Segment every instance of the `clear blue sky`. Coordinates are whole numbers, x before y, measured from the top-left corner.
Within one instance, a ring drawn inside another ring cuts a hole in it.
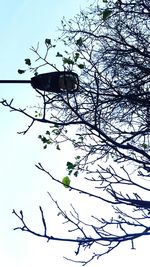
[[[43,162],[57,177],[65,175],[65,162],[70,154],[71,148],[64,149],[59,154],[52,148],[46,152],[42,150],[42,145],[37,138],[38,134],[42,133],[47,128],[43,126],[36,126],[25,136],[17,135],[17,131],[25,129],[29,122],[27,119],[16,113],[11,113],[0,105],[0,122],[1,126],[0,137],[0,160],[1,164],[0,173],[0,181],[1,181],[0,194],[0,266],[7,267],[19,267],[34,266],[38,267],[57,266],[75,266],[73,263],[67,262],[63,259],[63,255],[73,257],[74,245],[61,244],[57,243],[46,243],[46,240],[42,240],[21,232],[11,230],[19,224],[18,220],[11,214],[13,207],[17,210],[23,209],[28,220],[35,227],[40,227],[40,223],[38,214],[38,206],[42,204],[49,213],[48,217],[52,226],[52,231],[61,235],[63,230],[60,218],[56,221],[54,218],[57,213],[56,209],[50,201],[46,193],[49,189],[60,202],[65,198],[64,204],[67,208],[72,200],[72,195],[62,188],[58,190],[57,186],[49,181],[48,178],[38,171],[34,165],[38,162]],[[24,68],[24,59],[32,55],[29,47],[36,45],[38,41],[42,44],[46,38],[52,38],[57,36],[57,29],[63,16],[71,17],[79,11],[79,8],[86,5],[89,2],[85,0],[65,0],[61,1],[57,0],[0,0],[0,34],[1,38],[0,45],[0,79],[18,79],[22,78],[17,72],[17,68]],[[130,265],[139,267],[144,263],[145,267],[149,267],[149,262],[146,261],[148,251],[145,249],[146,243],[141,241],[137,247],[137,251],[130,251],[130,243],[121,248],[111,255],[104,258],[99,262],[94,262],[88,265],[96,267],[101,265],[107,267],[111,265],[117,267]],[[0,84],[0,97],[9,99],[14,98],[16,104],[22,107],[31,106],[35,98],[33,90],[29,85],[4,85]],[[78,201],[78,196],[74,196],[77,207],[82,205]],[[29,74],[23,76],[24,79],[29,78]]]

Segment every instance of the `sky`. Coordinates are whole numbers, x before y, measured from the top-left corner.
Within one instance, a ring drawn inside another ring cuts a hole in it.
[[[35,166],[38,162],[43,163],[51,173],[60,178],[66,175],[65,164],[67,160],[74,157],[74,153],[71,147],[63,147],[62,151],[58,152],[52,147],[46,151],[42,149],[42,145],[38,139],[38,135],[44,133],[48,126],[42,125],[36,125],[25,135],[20,135],[16,133],[23,130],[29,125],[29,121],[20,114],[10,111],[0,105],[0,122],[1,126],[0,137],[0,161],[1,165],[0,172],[0,181],[1,181],[0,194],[0,266],[7,267],[44,266],[42,267],[52,266],[73,267],[74,263],[66,261],[63,256],[73,257],[75,248],[74,244],[66,244],[55,242],[49,242],[20,231],[13,231],[14,228],[20,225],[18,219],[11,213],[14,208],[16,211],[23,210],[28,222],[38,229],[41,229],[41,223],[39,217],[39,204],[47,212],[52,232],[62,235],[66,226],[63,226],[61,219],[57,217],[58,211],[48,196],[47,191],[51,192],[54,198],[56,198],[66,209],[70,207],[70,203],[74,202],[77,208],[81,209],[85,213],[86,200],[82,199],[82,203],[78,196],[67,191],[63,188],[50,181],[48,177],[39,171]],[[31,76],[30,72],[21,77],[16,71],[20,68],[24,68],[24,59],[32,56],[30,49],[31,46],[36,46],[38,41],[42,47],[46,38],[55,38],[58,34],[58,27],[63,16],[70,18],[78,12],[80,8],[86,6],[89,1],[81,0],[72,1],[70,0],[56,1],[48,0],[0,0],[0,34],[1,38],[0,47],[0,79],[29,79]],[[115,267],[130,265],[142,266],[143,262],[145,267],[149,266],[148,257],[150,241],[137,241],[137,250],[130,250],[130,244],[124,245],[111,254],[106,256],[99,261],[90,262],[89,266],[93,267],[101,266],[106,267],[115,264]],[[21,107],[28,107],[32,108],[36,99],[35,91],[28,85],[16,85],[0,84],[0,98],[14,99],[14,105]],[[89,213],[83,215],[88,216],[93,209],[89,201]]]

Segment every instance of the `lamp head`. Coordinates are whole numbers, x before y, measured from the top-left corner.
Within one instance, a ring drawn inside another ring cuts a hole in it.
[[[73,93],[77,91],[79,86],[79,79],[77,74],[73,72],[69,71],[61,71],[59,72],[54,72],[42,74],[36,76],[32,78],[31,79],[31,84],[33,88],[48,92],[63,93]]]

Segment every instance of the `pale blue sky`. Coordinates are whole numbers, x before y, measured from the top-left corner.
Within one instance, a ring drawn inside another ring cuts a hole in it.
[[[11,230],[19,224],[18,220],[11,214],[13,207],[17,210],[23,209],[28,220],[38,228],[40,225],[38,214],[38,206],[42,204],[49,213],[49,217],[52,227],[52,231],[62,233],[61,220],[56,221],[54,216],[57,214],[57,210],[50,201],[46,193],[49,189],[60,201],[64,200],[63,204],[69,207],[69,203],[74,200],[77,206],[81,207],[81,203],[78,202],[78,196],[72,195],[63,188],[58,187],[54,183],[50,183],[49,179],[37,170],[34,165],[38,162],[43,162],[52,173],[61,178],[65,174],[65,163],[72,152],[71,148],[64,148],[63,152],[58,153],[52,148],[46,152],[42,150],[42,145],[37,138],[38,134],[43,133],[46,127],[37,125],[25,136],[17,135],[17,131],[25,129],[29,122],[26,118],[16,113],[11,113],[0,105],[0,122],[1,126],[0,139],[0,160],[1,164],[0,175],[1,186],[0,193],[0,266],[7,267],[21,267],[34,266],[38,267],[57,266],[75,266],[73,263],[67,262],[63,259],[63,255],[73,256],[74,245],[60,243],[46,243],[46,240],[42,240],[21,232]],[[57,37],[57,29],[63,16],[71,17],[77,13],[80,7],[85,6],[89,2],[85,0],[65,0],[61,1],[57,0],[0,0],[0,79],[28,79],[31,74],[27,74],[20,76],[17,72],[17,68],[24,68],[24,59],[32,55],[29,49],[32,45],[36,45],[38,41],[42,44],[46,38],[52,38]],[[136,264],[137,267],[143,265],[143,259],[147,257],[147,251],[144,247],[145,242],[138,242],[137,251],[130,251],[130,243],[110,255],[105,257],[99,262],[92,262],[89,266],[98,267],[101,262],[103,267],[107,267],[111,265],[116,267]],[[0,97],[9,99],[14,98],[16,104],[25,107],[32,104],[35,99],[34,90],[28,85],[4,85],[0,84]],[[144,261],[144,266],[148,267],[150,264]],[[83,205],[86,203],[83,199]]]

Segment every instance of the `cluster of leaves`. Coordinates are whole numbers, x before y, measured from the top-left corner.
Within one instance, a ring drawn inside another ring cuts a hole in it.
[[[26,58],[24,61],[25,64],[27,68],[25,69],[18,69],[18,73],[20,74],[24,74],[25,72],[29,70],[29,71],[33,72],[35,76],[38,75],[38,71],[37,71],[39,68],[45,66],[45,64],[50,64],[48,65],[52,67],[52,68],[56,67],[52,64],[48,63],[47,59],[48,53],[50,49],[54,49],[56,48],[56,44],[53,44],[51,39],[47,38],[45,40],[46,51],[44,56],[43,57],[38,53],[39,47],[39,43],[37,44],[37,48],[31,47],[31,51],[33,51],[36,55],[39,58],[36,58],[35,62],[34,61],[34,65],[30,58]],[[38,66],[34,66],[35,63],[36,62],[39,61],[40,60],[45,63],[40,65],[40,67]]]
[[[62,128],[57,125],[52,125],[54,126],[50,126],[50,130],[47,130],[45,133],[45,135],[41,135],[41,134],[37,137],[42,141],[43,145],[43,149],[45,149],[49,146],[47,145],[56,145],[56,149],[59,150],[60,150],[60,145],[58,139],[56,142],[56,140],[60,135],[61,137]],[[68,187],[69,186],[71,181],[69,177],[72,173],[76,178],[79,174],[79,164],[81,156],[79,156],[79,155],[75,157],[75,162],[73,163],[69,161],[66,164],[66,169],[68,173],[68,176],[65,176],[62,180],[63,185],[66,187]],[[72,140],[72,144],[76,147],[79,146],[79,141]],[[80,140],[80,137],[79,138]],[[83,143],[83,140],[82,141]]]
[[[78,134],[77,137],[77,139],[73,139],[71,140],[74,147],[75,148],[80,148],[83,143],[84,145],[84,137],[83,136]]]
[[[85,68],[85,63],[82,62],[83,57],[82,59],[80,52],[80,50],[84,45],[84,39],[80,36],[75,42],[75,43],[77,47],[77,52],[73,51],[70,56],[69,54],[68,56],[69,52],[65,50],[66,56],[63,56],[63,54],[59,52],[56,53],[56,58],[62,58],[62,60],[63,66],[68,67],[66,68],[71,69],[74,67],[72,66],[77,67],[81,70]],[[56,44],[53,44],[51,39],[47,38],[45,39],[45,43],[47,50],[44,57],[41,57],[38,52],[39,44],[38,45],[36,49],[32,47],[31,50],[36,53],[39,58],[37,59],[41,59],[47,63],[53,67],[56,65],[50,64],[47,62],[47,56],[50,49],[55,48],[56,48]],[[108,6],[104,8],[105,9],[101,11],[101,14],[103,21],[106,21],[112,13],[112,9],[110,8],[107,0],[103,0],[103,3],[108,4]],[[34,71],[34,75],[38,75],[37,69],[40,67],[32,67],[32,63],[30,58],[26,58],[24,61],[30,71]],[[24,74],[27,70],[28,69],[18,69],[18,73],[20,74]],[[63,27],[64,27],[68,26],[65,24],[65,18],[62,22]],[[65,45],[69,45],[68,44],[65,40],[66,39],[62,39],[62,40]],[[78,62],[81,58],[81,63],[78,63],[77,60]],[[71,23],[71,21],[68,22]]]
[[[79,161],[80,163],[81,155],[80,157],[79,155],[75,157],[75,162],[73,163],[69,161],[66,164],[66,169],[68,173],[68,175],[64,177],[63,176],[62,183],[64,186],[64,187],[68,188],[70,186],[71,180],[70,176],[73,174],[74,177],[78,177],[79,173]]]
[[[38,69],[48,64],[51,67],[58,71],[58,70],[55,64],[48,62],[47,57],[50,49],[54,49],[56,48],[56,44],[53,44],[51,39],[46,38],[45,41],[46,51],[44,56],[42,57],[39,53],[39,45],[38,43],[37,48],[32,47],[31,49],[37,56],[39,58],[34,61],[36,62],[42,60],[44,63],[39,66],[33,66],[33,65],[30,58],[27,58],[24,60],[25,64],[28,68],[26,69],[18,69],[18,73],[21,74],[23,74],[28,70],[35,73],[34,74],[35,76],[38,75]],[[71,52],[65,50],[64,55],[62,53],[58,52],[57,51],[55,55],[58,62],[58,58],[60,58],[62,63],[62,67],[66,69],[70,70],[74,67],[81,70],[84,69],[85,66],[83,62],[80,54],[78,50],[77,51]],[[76,42],[77,48],[82,47],[83,42],[82,38],[79,38]],[[65,45],[66,47],[66,44],[63,39],[59,38]]]
[[[66,165],[67,167],[68,175],[71,175],[73,173],[74,176],[77,177],[79,173],[78,169],[79,161],[81,157],[79,155],[75,157],[75,163],[73,163],[68,161]]]
[[[103,11],[102,12],[102,20],[105,21],[107,20],[112,13],[112,9],[108,6],[110,5],[111,7],[110,2],[111,1],[103,0],[103,3],[108,4],[106,7],[106,9],[105,7]]]
[[[63,56],[60,52],[57,52],[56,57],[58,57],[62,58],[62,62],[64,66],[68,66],[69,70],[70,69],[74,68],[72,67],[75,66],[80,69],[84,69],[84,64],[82,63],[78,63],[78,62],[80,59],[80,54],[79,52],[75,52],[71,53],[71,56],[70,53],[67,51],[65,51],[65,54],[67,55]],[[76,46],[81,46],[82,44],[82,40],[83,39],[79,38],[76,43],[78,45]]]
[[[59,150],[60,150],[60,146],[58,142],[56,141],[59,136],[60,136],[62,129],[62,128],[57,125],[52,125],[54,126],[50,126],[50,130],[47,130],[45,134],[46,135],[39,135],[38,138],[42,141],[43,145],[43,149],[46,149],[48,145],[52,144],[56,144],[56,149]]]
[[[28,58],[25,59],[25,64],[29,66],[30,68],[31,64],[31,60]],[[27,70],[18,69],[18,73],[21,74],[25,73],[26,71]]]

